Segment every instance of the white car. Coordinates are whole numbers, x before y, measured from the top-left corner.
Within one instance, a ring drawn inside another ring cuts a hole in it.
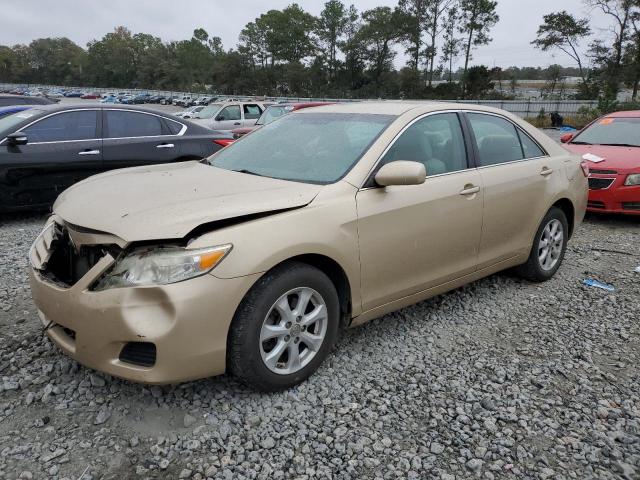
[[[214,130],[231,130],[242,127],[248,127],[253,126],[266,108],[262,102],[223,102],[211,104],[205,107],[193,117],[193,121]]]
[[[195,106],[190,108],[186,110],[175,113],[176,116],[187,119],[194,118],[201,111],[206,107],[203,105],[201,106]]]

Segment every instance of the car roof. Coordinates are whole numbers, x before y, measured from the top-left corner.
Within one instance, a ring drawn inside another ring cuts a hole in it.
[[[615,112],[605,115],[605,118],[636,118],[640,117],[640,110],[633,110],[629,111],[623,111]]]
[[[50,113],[73,110],[99,109],[110,110],[127,110],[144,112],[159,115],[166,117],[171,117],[172,113],[161,111],[156,109],[132,105],[120,104],[113,104],[93,102],[86,102],[88,103],[74,104],[37,105],[38,109]]]
[[[309,114],[321,112],[333,113],[374,114],[378,114],[399,116],[413,110],[422,113],[444,110],[471,110],[492,113],[505,114],[505,112],[495,108],[472,104],[452,103],[433,101],[364,101],[360,102],[337,103],[321,106],[311,109],[302,109],[296,112],[296,114]]]

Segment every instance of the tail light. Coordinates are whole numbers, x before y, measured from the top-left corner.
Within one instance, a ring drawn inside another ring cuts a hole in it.
[[[585,177],[588,177],[589,175],[590,170],[589,169],[589,165],[587,161],[582,161],[580,165],[583,173]]]
[[[225,147],[233,143],[234,143],[235,140],[233,139],[214,139],[213,142],[214,143],[223,147]]]

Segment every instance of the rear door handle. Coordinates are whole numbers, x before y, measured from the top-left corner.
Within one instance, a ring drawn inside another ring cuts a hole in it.
[[[242,124],[240,122],[236,122],[235,121],[234,125],[238,126]]]
[[[82,155],[98,155],[100,154],[100,150],[83,150],[85,151],[81,151],[77,154]]]
[[[466,196],[473,195],[479,192],[480,191],[480,187],[476,186],[468,185],[461,191],[460,190],[460,195]]]
[[[544,167],[540,173],[540,175],[545,176],[547,176],[553,173],[553,169],[547,168],[549,167]]]
[[[174,148],[175,146],[174,144],[171,143],[167,144],[160,144],[155,147],[160,149],[163,148]]]

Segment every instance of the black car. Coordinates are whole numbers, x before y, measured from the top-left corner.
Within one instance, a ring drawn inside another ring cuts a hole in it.
[[[119,168],[201,159],[209,156],[226,145],[229,133],[213,131],[182,119],[141,107],[98,104],[84,104],[75,106],[39,106],[0,119],[0,211],[48,208],[60,193],[73,184],[94,174]]]
[[[8,106],[21,105],[50,105],[58,103],[46,97],[28,96],[2,94],[0,97],[0,107]]]

